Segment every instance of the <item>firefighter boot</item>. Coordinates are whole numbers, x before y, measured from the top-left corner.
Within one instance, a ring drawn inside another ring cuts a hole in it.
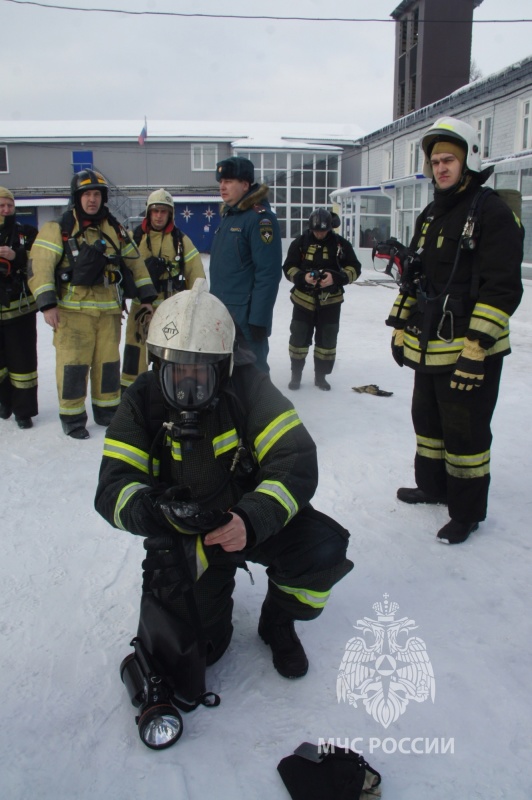
[[[290,383],[288,385],[289,390],[299,390],[301,383],[302,374],[304,365],[304,361],[300,362],[292,360],[291,365],[292,370]]]
[[[268,592],[263,604],[258,628],[258,632],[263,641],[271,647],[274,667],[283,677],[290,678],[303,677],[308,671],[308,660],[302,645],[294,629],[294,621],[287,612],[278,607]]]

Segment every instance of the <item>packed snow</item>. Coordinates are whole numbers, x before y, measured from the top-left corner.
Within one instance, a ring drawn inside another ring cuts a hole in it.
[[[530,399],[532,395],[532,283],[526,282],[524,299],[511,323],[513,353],[505,362],[500,396],[493,423],[492,482],[488,520],[462,545],[449,547],[438,542],[434,534],[448,520],[445,507],[411,507],[397,502],[396,488],[413,484],[414,434],[409,416],[413,371],[396,367],[389,350],[390,330],[382,324],[394,299],[394,286],[375,283],[376,274],[365,270],[358,285],[347,287],[331,393],[314,388],[312,364],[308,362],[300,392],[289,392],[288,336],[291,313],[288,283],[283,277],[276,306],[270,356],[272,381],[291,398],[318,446],[321,480],[313,503],[351,530],[349,554],[356,567],[334,590],[324,613],[313,623],[295,623],[311,663],[307,677],[290,682],[277,674],[256,629],[266,583],[263,567],[250,564],[255,583],[240,569],[235,593],[234,636],[226,655],[207,672],[207,688],[221,695],[221,705],[184,714],[184,734],[174,747],[158,752],[146,748],[138,736],[133,709],[118,672],[136,630],[141,584],[142,539],[112,528],[94,511],[93,502],[105,430],[89,421],[90,440],[81,443],[63,436],[58,419],[51,330],[39,319],[39,415],[32,430],[20,431],[13,420],[0,421],[2,527],[4,544],[0,629],[3,726],[0,731],[0,796],[6,800],[151,800],[162,797],[183,800],[287,800],[289,796],[275,767],[303,741],[353,745],[382,776],[382,796],[390,800],[505,799],[528,800],[532,797],[532,725],[530,712],[531,598]],[[337,678],[348,640],[362,635],[359,620],[378,618],[373,604],[385,601],[398,603],[395,618],[411,620],[410,636],[419,637],[434,674],[434,698],[411,700],[386,727],[360,700],[354,704],[337,700]],[[390,398],[356,393],[351,387],[371,384],[394,393]]]

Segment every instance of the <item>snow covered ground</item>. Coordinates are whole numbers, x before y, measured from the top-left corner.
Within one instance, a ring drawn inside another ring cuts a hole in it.
[[[316,390],[309,365],[299,393],[289,393],[288,329],[291,312],[288,283],[283,279],[276,308],[270,360],[273,381],[290,396],[318,445],[321,478],[314,505],[337,519],[352,532],[349,553],[356,567],[334,590],[329,605],[317,621],[297,626],[311,663],[306,678],[289,682],[274,672],[269,649],[257,638],[256,627],[266,583],[262,568],[252,565],[255,586],[240,572],[235,593],[234,638],[226,656],[208,671],[207,687],[221,695],[221,706],[184,715],[184,734],[174,748],[153,752],[142,744],[118,669],[137,627],[142,539],[113,529],[94,511],[93,501],[105,430],[89,423],[91,439],[80,443],[63,436],[58,420],[51,330],[39,320],[39,414],[34,429],[20,432],[13,421],[0,421],[2,537],[1,651],[2,723],[0,731],[0,796],[6,800],[146,800],[161,797],[183,800],[284,800],[289,797],[275,767],[303,741],[352,742],[382,775],[383,797],[392,800],[444,800],[448,798],[529,800],[532,796],[530,676],[532,649],[531,598],[530,399],[532,395],[532,284],[527,282],[524,300],[512,322],[513,355],[505,363],[501,393],[493,425],[492,482],[489,519],[462,546],[446,547],[434,535],[447,518],[444,507],[409,507],[395,500],[397,486],[412,484],[414,445],[409,409],[413,373],[395,366],[389,351],[390,332],[383,323],[395,295],[390,287],[362,282],[376,274],[368,272],[360,284],[348,288],[330,394]],[[365,616],[377,620],[373,606],[386,595],[400,606],[395,618],[409,618],[425,645],[434,673],[435,701],[411,702],[387,728],[359,702],[356,707],[337,700],[336,681],[348,639],[363,635],[353,627]],[[373,383],[394,393],[390,398],[354,393],[351,387]]]

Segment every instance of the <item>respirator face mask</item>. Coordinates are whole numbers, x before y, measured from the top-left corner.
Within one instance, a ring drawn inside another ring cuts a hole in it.
[[[208,407],[216,397],[219,387],[219,372],[217,364],[209,363],[184,364],[178,363],[166,362],[161,366],[160,375],[161,388],[165,399],[170,406],[180,411],[199,411]]]

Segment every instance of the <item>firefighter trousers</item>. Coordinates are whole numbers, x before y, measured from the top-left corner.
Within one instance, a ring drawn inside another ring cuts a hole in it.
[[[147,361],[147,352],[145,344],[138,342],[137,337],[137,324],[135,318],[136,313],[141,309],[140,304],[131,303],[130,310],[127,319],[121,377],[120,382],[123,390],[133,383],[138,375],[146,372],[148,368]]]
[[[120,356],[119,351],[121,315],[101,313],[94,315],[60,308],[60,324],[54,335],[54,345],[56,349],[56,378],[59,403],[59,414],[65,434],[86,425],[87,417],[85,402],[90,376],[92,408],[94,419],[98,424],[107,425],[120,402]]]
[[[209,566],[195,585],[194,595],[205,637],[210,643],[210,656],[207,663],[212,663],[228,645],[232,631],[231,623],[236,570],[250,562],[265,565],[268,578],[268,594],[280,613],[295,620],[310,620],[319,616],[329,599],[332,586],[351,571],[353,564],[346,556],[349,532],[333,519],[309,506],[297,514],[279,534],[271,537],[265,542],[240,554],[225,553],[219,546],[205,549]],[[160,599],[173,615],[191,624],[188,607],[182,595],[168,602],[173,586],[160,591]]]
[[[14,413],[17,419],[25,419],[38,415],[38,409],[37,390],[38,386],[37,365],[37,335],[36,312],[32,312],[0,323],[0,403],[5,407],[6,411]]]
[[[432,497],[446,497],[450,518],[460,522],[476,522],[486,519],[490,474],[491,421],[497,401],[502,368],[502,358],[486,359],[483,385],[468,392],[450,388],[450,373],[429,374],[416,372],[412,404],[412,418],[416,435],[415,476],[417,486]]]
[[[302,373],[307,355],[314,336],[314,366],[316,375],[327,375],[332,372],[336,356],[336,349],[339,327],[341,308],[341,302],[322,306],[317,305],[315,309],[306,309],[294,303],[290,328],[289,353],[291,360],[292,371],[299,375]]]

